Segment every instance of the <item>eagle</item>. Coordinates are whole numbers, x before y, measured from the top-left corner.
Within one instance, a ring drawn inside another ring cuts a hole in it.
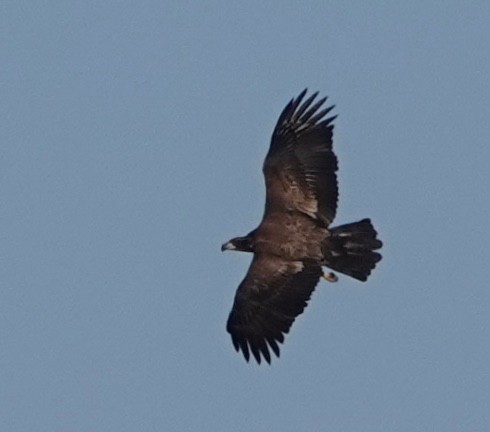
[[[332,282],[338,281],[335,273],[322,270],[325,267],[364,282],[383,256],[376,251],[383,246],[370,220],[366,219],[330,228],[336,214],[338,197],[337,169],[339,164],[332,147],[335,116],[326,117],[335,106],[324,108],[326,97],[317,100],[318,91],[305,99],[306,89],[287,104],[280,115],[272,135],[270,147],[263,164],[266,192],[265,208],[262,220],[258,227],[242,237],[235,237],[222,245],[221,251],[230,250],[254,253],[247,273],[237,290],[226,327],[231,336],[234,347],[237,352],[241,351],[248,363],[251,353],[259,365],[263,359],[271,364],[271,351],[279,358],[280,346],[295,320],[304,310],[321,276]]]

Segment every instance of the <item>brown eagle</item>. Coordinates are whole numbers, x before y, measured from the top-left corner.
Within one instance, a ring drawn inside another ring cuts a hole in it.
[[[307,89],[289,102],[280,115],[272,136],[271,145],[263,165],[266,188],[266,200],[263,218],[259,226],[244,237],[237,237],[222,245],[222,250],[234,250],[254,253],[253,259],[247,274],[238,288],[227,324],[227,330],[237,351],[241,350],[247,362],[251,352],[260,365],[262,356],[269,364],[271,360],[270,348],[278,358],[280,354],[279,345],[284,339],[296,317],[302,313],[321,276],[330,281],[337,281],[337,276],[333,272],[323,273],[323,266],[365,282],[381,256],[376,250],[382,248],[382,242],[376,238],[377,234],[369,219],[330,228],[336,213],[338,192],[336,172],[338,168],[337,159],[332,149],[333,121],[337,116],[324,118],[334,107],[322,108],[327,98],[316,100],[318,92],[304,100]]]

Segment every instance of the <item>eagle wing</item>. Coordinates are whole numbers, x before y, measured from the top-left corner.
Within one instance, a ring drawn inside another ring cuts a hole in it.
[[[251,351],[256,360],[260,364],[262,355],[269,364],[271,359],[269,348],[279,357],[280,353],[278,343],[282,343],[296,317],[302,313],[322,273],[321,267],[314,263],[285,261],[278,257],[261,254],[255,254],[247,274],[237,290],[233,306],[227,322],[227,330],[231,335],[234,346],[237,351],[241,350],[248,362]]]
[[[327,226],[332,222],[336,214],[338,191],[336,172],[338,168],[337,159],[332,149],[333,121],[336,117],[324,118],[335,107],[321,108],[327,98],[315,101],[318,93],[312,95],[302,103],[307,90],[304,90],[296,99],[292,99],[283,110],[274,130],[269,151],[264,162],[263,169],[266,185],[266,212],[277,210],[282,211],[297,210],[323,222]]]

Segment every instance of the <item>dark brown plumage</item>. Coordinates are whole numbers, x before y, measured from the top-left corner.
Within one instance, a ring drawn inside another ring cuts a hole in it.
[[[248,362],[251,353],[260,365],[262,357],[270,364],[271,350],[279,357],[279,348],[296,317],[302,313],[323,272],[322,265],[364,282],[382,256],[374,250],[381,248],[382,244],[369,219],[329,229],[336,213],[338,196],[337,176],[337,159],[332,149],[333,117],[325,118],[334,106],[322,108],[326,98],[316,100],[318,92],[305,99],[306,89],[296,98],[291,100],[282,112],[273,133],[270,148],[263,165],[266,187],[266,200],[264,216],[259,226],[246,236],[234,238],[222,246],[222,250],[236,250],[255,253],[247,275],[238,288],[227,324],[227,330],[231,335],[235,349],[242,352]],[[330,272],[327,279],[333,281],[337,277]]]

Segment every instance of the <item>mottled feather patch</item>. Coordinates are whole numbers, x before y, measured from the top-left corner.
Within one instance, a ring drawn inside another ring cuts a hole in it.
[[[293,268],[296,273],[302,271],[304,267],[304,266],[303,262],[299,261],[298,261],[291,263],[291,267]]]

